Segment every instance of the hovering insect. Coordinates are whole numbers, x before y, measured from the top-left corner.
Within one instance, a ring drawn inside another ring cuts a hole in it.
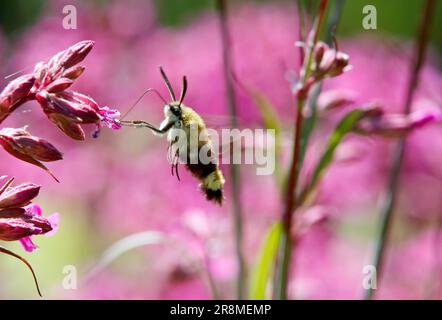
[[[169,92],[172,101],[168,103],[162,98],[165,104],[164,109],[165,118],[158,128],[148,122],[139,120],[129,121],[119,120],[120,125],[130,126],[140,128],[148,128],[157,134],[162,135],[167,133],[168,151],[172,166],[172,176],[175,172],[179,181],[178,165],[180,160],[185,163],[187,169],[191,172],[194,177],[200,181],[199,187],[209,201],[213,201],[221,205],[223,200],[223,187],[225,180],[221,171],[216,161],[201,161],[199,155],[202,148],[214,160],[216,154],[205,124],[200,115],[191,108],[184,105],[183,101],[187,91],[187,80],[185,76],[183,78],[182,91],[178,101],[170,82],[163,69],[160,66],[160,71]],[[195,128],[199,137],[197,144],[197,148],[191,148],[191,128]],[[177,137],[176,130],[183,130],[186,138],[184,141]],[[145,92],[154,91],[161,97],[154,89],[149,89]],[[184,146],[186,152],[180,153]]]

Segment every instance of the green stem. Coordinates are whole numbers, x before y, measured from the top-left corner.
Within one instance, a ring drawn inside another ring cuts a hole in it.
[[[282,300],[287,299],[287,291],[289,279],[289,274],[292,249],[292,242],[291,231],[293,219],[293,214],[297,207],[296,197],[293,196],[296,192],[298,181],[298,168],[300,149],[301,130],[303,119],[302,111],[303,111],[308,94],[297,97],[296,118],[296,123],[294,131],[294,141],[291,162],[288,179],[285,191],[285,204],[284,211],[281,218],[283,226],[278,256],[278,263],[276,273],[276,278],[274,289],[274,298]],[[325,13],[328,1],[326,0],[321,0],[319,7],[318,14],[316,18],[311,32],[308,37],[306,45],[307,50],[307,54],[305,58],[301,72],[301,85],[304,86],[310,75],[313,58],[314,47],[319,37],[319,32]]]
[[[207,247],[207,244],[205,244],[204,261],[204,268],[206,272],[207,280],[209,288],[212,294],[213,299],[216,300],[220,300],[221,296],[216,284],[216,282],[211,271],[211,267],[209,255],[209,251]]]
[[[230,169],[230,176],[232,183],[232,196],[234,223],[235,235],[235,245],[239,271],[237,283],[237,298],[242,300],[245,296],[244,292],[246,285],[246,274],[247,274],[242,245],[243,239],[243,217],[240,196],[241,191],[240,172],[239,166],[235,164],[231,164]],[[223,55],[224,79],[227,92],[227,96],[230,116],[231,116],[231,127],[233,128],[237,127],[237,116],[235,94],[232,75],[232,60],[230,46],[230,41],[227,17],[227,0],[217,0],[216,3],[220,19],[222,43]]]
[[[296,208],[296,198],[292,196],[297,187],[298,175],[297,173],[298,169],[297,163],[298,164],[300,140],[300,135],[303,118],[302,113],[302,109],[306,99],[298,99],[296,117],[296,124],[294,134],[294,149],[292,155],[292,162],[286,189],[286,199],[285,210],[282,217],[282,223],[283,227],[279,251],[279,270],[277,270],[274,297],[277,299],[283,300],[287,299],[287,290],[291,257],[292,246],[291,231],[293,217],[293,213]]]
[[[382,270],[384,253],[388,240],[389,230],[391,229],[392,217],[396,200],[400,174],[405,148],[405,138],[401,138],[396,145],[394,156],[388,182],[388,187],[386,197],[381,209],[380,218],[380,224],[378,232],[372,264],[375,268],[379,280]],[[405,101],[404,102],[403,111],[406,115],[410,112],[415,90],[418,85],[421,68],[425,60],[425,56],[430,28],[432,16],[434,12],[435,4],[435,0],[427,0],[425,3],[418,34],[417,35],[414,54],[411,63],[411,69]],[[365,289],[364,298],[368,300],[372,299],[374,294],[373,288]]]
[[[42,297],[42,296],[37,279],[36,275],[32,267],[28,261],[19,255],[1,246],[0,247],[0,252],[11,256],[18,259],[24,263],[29,269],[32,275],[37,291],[40,297]]]

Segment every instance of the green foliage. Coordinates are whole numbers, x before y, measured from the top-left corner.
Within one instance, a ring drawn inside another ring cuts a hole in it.
[[[316,124],[317,117],[316,104],[317,98],[319,94],[321,89],[320,84],[314,85],[313,91],[311,97],[308,101],[307,105],[310,115],[304,119],[301,127],[300,148],[300,155],[298,161],[298,168],[301,168],[305,155],[307,148],[308,142]]]
[[[345,136],[352,130],[356,122],[364,116],[367,111],[359,109],[354,109],[346,114],[341,120],[336,127],[329,138],[325,149],[318,163],[315,168],[310,181],[306,187],[301,194],[301,203],[315,187],[320,179],[327,168],[331,163],[333,159],[334,153],[337,147]]]
[[[278,186],[282,187],[282,181],[281,172],[279,169],[279,162],[281,151],[280,137],[281,129],[281,123],[277,113],[277,109],[264,94],[252,88],[242,85],[247,92],[253,100],[256,106],[260,112],[265,128],[275,130],[275,173],[274,175],[276,178]]]
[[[404,38],[414,38],[420,10],[424,2],[420,0],[407,0],[405,7],[399,0],[372,0],[368,2],[364,0],[346,0],[344,4],[343,15],[340,21],[338,35],[351,36],[359,34],[372,34],[385,33],[400,36]],[[0,13],[0,27],[10,36],[25,29],[38,19],[44,13],[47,0],[17,0],[13,1],[2,1]],[[154,0],[155,5],[160,22],[167,25],[178,26],[187,22],[206,10],[213,10],[215,6],[215,0]],[[378,30],[364,30],[362,26],[362,9],[367,4],[374,5],[377,9]],[[442,53],[442,29],[438,24],[442,19],[442,3],[437,3],[431,40],[436,46]],[[268,3],[278,3],[282,5],[293,4],[293,1],[285,0],[238,0],[229,2],[230,7],[243,3],[251,2]],[[307,10],[314,8],[317,1],[307,0],[306,5]],[[103,7],[112,1],[94,0]]]
[[[279,240],[281,236],[282,227],[281,223],[277,222],[270,226],[261,248],[260,251],[259,257],[252,271],[252,275],[250,285],[250,292],[249,290],[250,299],[257,300],[261,300],[266,299],[266,288],[273,269],[274,263],[279,245]]]
[[[405,1],[389,0],[373,0],[369,1],[363,0],[352,0],[345,1],[342,18],[339,27],[339,34],[345,35],[368,34],[377,35],[379,32],[399,36],[402,38],[415,38],[417,26],[419,24],[420,14],[426,1],[418,0],[409,0]],[[439,23],[442,19],[442,3],[439,2],[436,6],[433,26],[430,40],[438,49],[442,53],[442,29]],[[363,7],[368,4],[376,6],[377,12],[377,30],[365,30],[362,26],[362,19],[364,16],[362,12]]]
[[[1,1],[0,18],[0,27],[7,35],[12,36],[18,32],[22,31],[35,22],[43,12],[47,1],[41,0],[17,0],[13,1]]]
[[[196,14],[200,13],[206,9],[213,9],[216,1],[208,0],[155,0],[155,4],[157,11],[158,16],[160,21],[164,24],[169,25],[178,25],[192,18]]]

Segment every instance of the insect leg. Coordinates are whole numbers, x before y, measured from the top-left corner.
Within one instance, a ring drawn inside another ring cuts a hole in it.
[[[170,163],[172,160],[172,155],[171,144],[168,144],[167,151],[167,159]]]
[[[172,144],[169,145],[171,164],[171,175],[174,176],[174,168],[175,160],[175,156],[172,157],[172,152],[171,147],[172,149]]]
[[[175,170],[177,177],[178,181],[180,181],[180,178],[178,168],[179,161],[178,160],[179,159],[177,154],[176,158],[177,156],[177,162],[176,160],[175,166]]]
[[[173,125],[173,123],[171,123],[162,128],[157,128],[151,124],[145,121],[140,120],[128,121],[121,120],[117,122],[122,125],[127,126],[138,128],[148,128],[157,133],[162,134],[166,133]]]
[[[179,158],[179,154],[180,153],[176,152],[173,157],[173,160],[171,166],[171,172],[173,177],[174,175],[174,170],[175,170],[177,177],[178,181],[180,181],[180,178],[178,170]]]

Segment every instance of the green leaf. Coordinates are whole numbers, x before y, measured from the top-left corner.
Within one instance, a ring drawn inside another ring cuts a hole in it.
[[[270,101],[265,95],[260,92],[256,90],[249,90],[250,93],[254,101],[260,112],[266,128],[275,130],[278,135],[280,132],[280,122],[276,113],[276,109]]]
[[[331,163],[333,159],[334,153],[337,147],[347,133],[351,132],[356,122],[362,118],[366,113],[366,111],[361,109],[354,109],[346,114],[341,120],[336,127],[329,138],[328,142],[324,151],[319,161],[314,170],[311,180],[303,190],[300,197],[300,203],[302,204],[309,194],[316,186],[318,182],[324,173],[326,169]]]
[[[257,90],[250,87],[245,87],[243,84],[242,86],[247,92],[254,101],[256,106],[260,112],[262,118],[266,129],[271,129],[275,130],[275,176],[279,187],[283,186],[282,185],[282,179],[279,168],[279,162],[281,150],[280,140],[281,126],[279,118],[276,111],[275,107],[266,96]]]
[[[318,84],[313,87],[312,93],[307,105],[310,113],[309,117],[305,118],[303,122],[301,127],[300,148],[300,153],[298,161],[298,172],[302,166],[305,156],[308,144],[309,139],[311,135],[316,124],[317,116],[316,105],[317,99],[320,93],[322,85]]]
[[[260,255],[252,271],[252,275],[250,285],[250,299],[255,300],[261,300],[266,299],[266,289],[269,278],[271,276],[279,245],[279,241],[282,230],[282,226],[280,222],[276,222],[271,225],[260,250]]]

